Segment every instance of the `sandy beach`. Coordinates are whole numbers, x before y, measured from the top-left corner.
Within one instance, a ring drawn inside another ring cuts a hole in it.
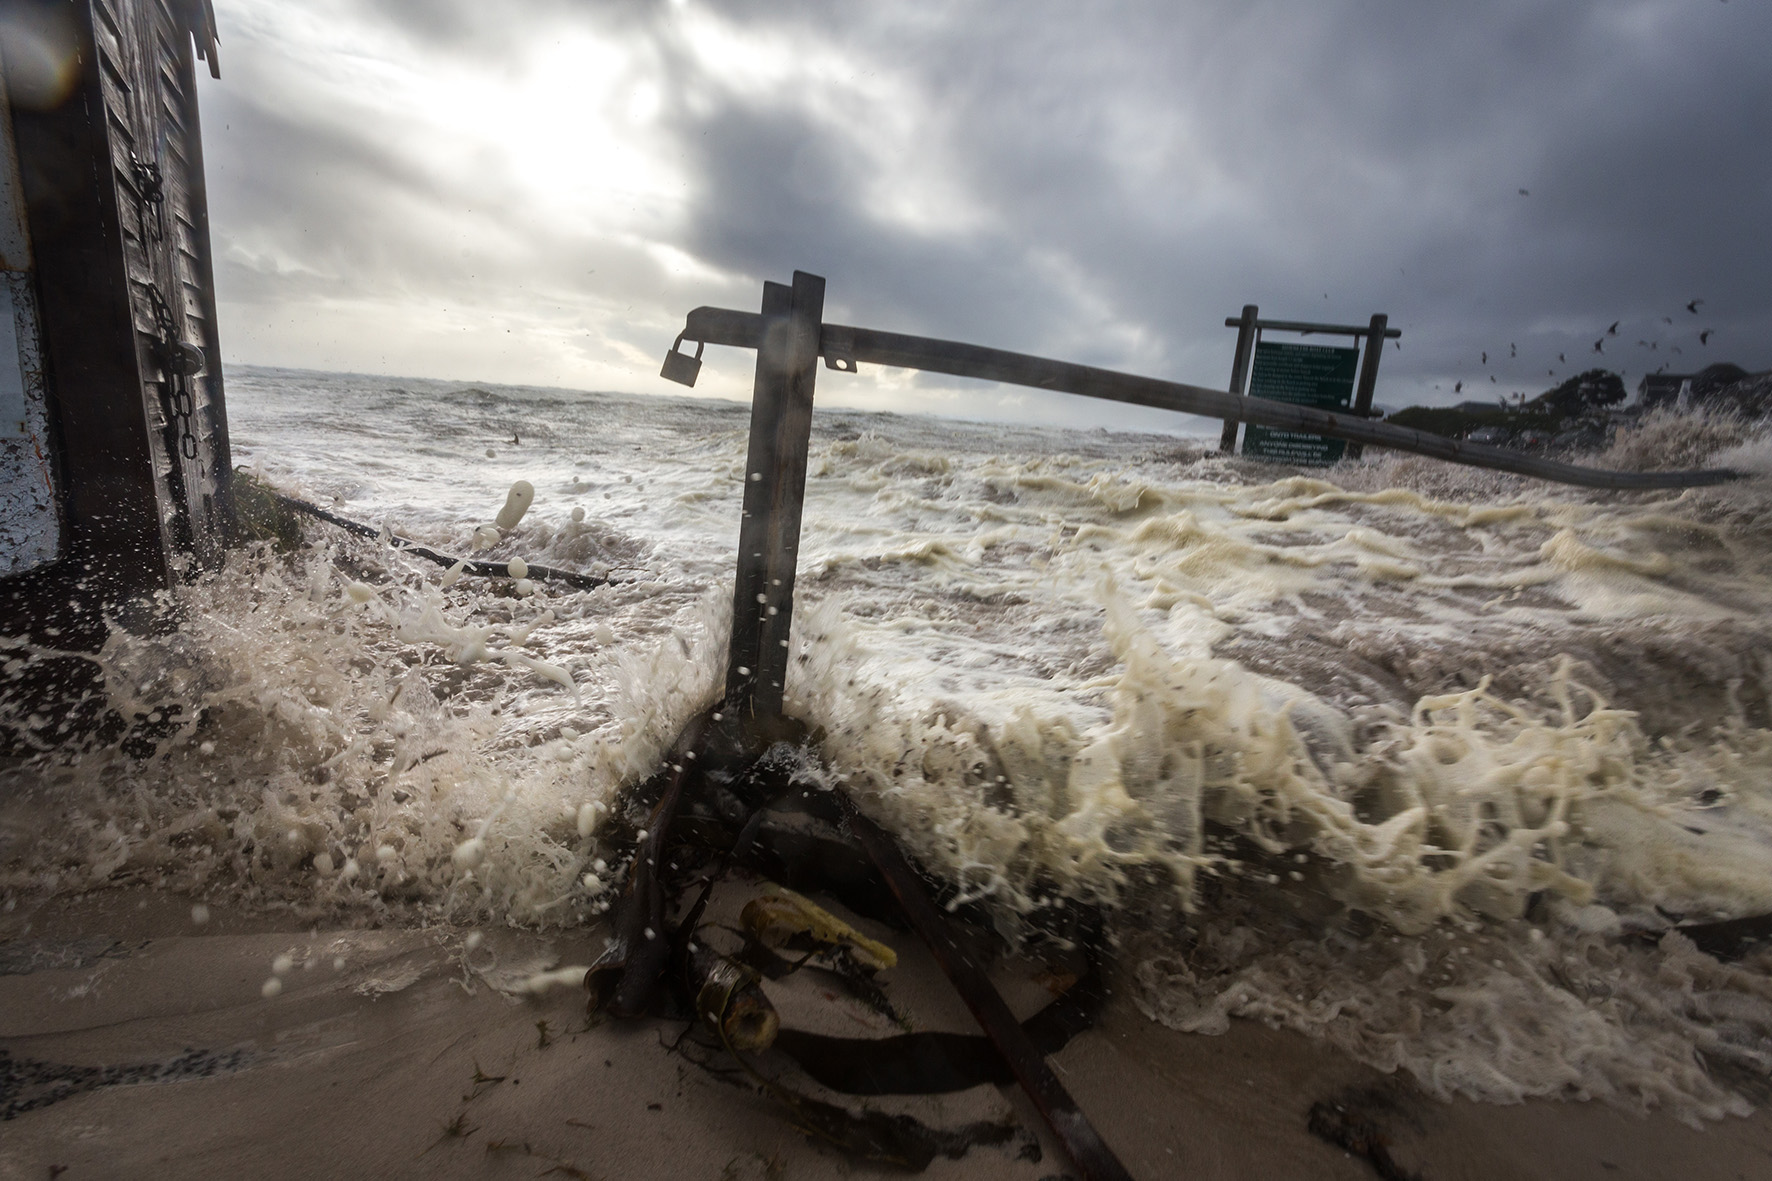
[[[768,1098],[716,1079],[668,1049],[682,1025],[649,1021],[587,1025],[581,992],[566,987],[529,1000],[506,995],[533,971],[586,959],[603,942],[597,930],[548,937],[492,930],[470,955],[462,930],[316,928],[217,907],[205,925],[192,924],[190,899],[139,889],[120,889],[14,907],[0,927],[0,1049],[7,1054],[0,1178],[392,1176],[396,1177],[791,1178],[904,1175],[848,1160],[797,1132]],[[1661,1114],[1640,1119],[1594,1103],[1535,1102],[1514,1106],[1439,1102],[1298,1035],[1239,1020],[1224,1037],[1184,1036],[1152,1023],[1116,995],[1101,1022],[1052,1059],[1060,1075],[1137,1178],[1372,1178],[1373,1166],[1309,1134],[1308,1111],[1321,1099],[1351,1105],[1382,1130],[1399,1165],[1425,1178],[1755,1178],[1772,1168],[1772,1118],[1764,1110],[1695,1130]],[[1012,1114],[1022,1130],[1003,1147],[975,1147],[961,1160],[937,1159],[927,1176],[1040,1179],[1075,1175],[1015,1089],[988,1087],[896,1105],[940,1126]],[[915,940],[877,928],[901,954],[890,988],[917,1028],[971,1032],[970,1018]],[[1038,1006],[1040,990],[1012,965],[1001,965],[996,980],[1020,1012]],[[295,961],[279,996],[261,996],[271,963],[283,954]],[[74,1068],[122,1067],[113,1083]],[[780,997],[788,1023],[796,1023],[795,998]]]

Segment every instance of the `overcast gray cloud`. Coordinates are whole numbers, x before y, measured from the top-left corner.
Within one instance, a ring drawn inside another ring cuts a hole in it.
[[[1762,4],[1683,0],[1436,5],[1320,0],[1063,3],[676,4],[470,3],[463,0],[222,0],[223,80],[203,90],[225,352],[238,361],[663,392],[657,359],[691,305],[755,306],[761,280],[808,268],[829,278],[829,318],[984,343],[1216,385],[1226,380],[1234,334],[1221,323],[1248,301],[1274,316],[1357,321],[1384,310],[1405,336],[1384,361],[1381,402],[1451,401],[1451,388],[1533,392],[1592,363],[1638,375],[1729,358],[1752,369],[1772,366],[1771,156],[1759,142],[1772,117],[1772,16]],[[878,372],[823,381],[821,400],[987,414],[1046,412],[1040,398]],[[704,383],[716,393],[748,394],[749,356],[731,353],[711,360]],[[1147,426],[1162,419],[1114,411],[1112,421]]]

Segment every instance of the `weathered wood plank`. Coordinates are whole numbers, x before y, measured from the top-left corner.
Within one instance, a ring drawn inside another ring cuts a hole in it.
[[[823,278],[796,271],[792,288],[766,282],[764,293],[733,604],[733,626],[727,673],[727,708],[754,726],[780,716],[789,652],[788,645],[824,291]]]
[[[127,87],[107,86],[90,19],[77,19],[81,71],[70,99],[52,110],[14,111],[21,176],[36,257],[45,358],[53,378],[54,423],[64,465],[70,567],[87,572],[90,599],[117,600],[167,584],[169,540],[163,527],[147,407],[119,403],[117,393],[141,388],[121,220],[134,212],[121,209],[109,169],[94,169],[95,161],[114,160],[115,136],[130,134]],[[15,601],[22,610],[38,600],[26,594]]]
[[[1234,356],[1230,392],[1241,395],[1245,392],[1251,359],[1258,334],[1257,325],[1259,310],[1257,305],[1245,305],[1237,324],[1239,331]],[[1234,453],[1240,424],[1236,419],[1228,419],[1224,422],[1220,442],[1220,452]]]
[[[1366,335],[1352,411],[1357,417],[1369,417],[1373,399],[1379,365],[1382,359],[1385,341],[1390,334],[1388,328],[1388,315],[1375,313],[1371,318]],[[1363,456],[1363,445],[1357,442],[1348,444],[1345,454],[1348,459],[1357,460]]]
[[[1317,434],[1577,486],[1619,489],[1677,488],[1720,484],[1740,478],[1740,473],[1726,469],[1673,472],[1624,472],[1595,469],[1396,426],[1388,423],[1211,389],[962,343],[826,323],[821,332],[820,351],[830,364],[874,363],[1025,386]],[[754,313],[702,306],[689,313],[685,340],[756,348],[762,324]]]

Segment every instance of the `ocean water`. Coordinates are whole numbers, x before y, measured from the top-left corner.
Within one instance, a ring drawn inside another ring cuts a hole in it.
[[[1108,403],[1098,431],[1018,428],[842,410],[815,416],[787,697],[789,711],[824,731],[823,762],[803,773],[841,781],[925,863],[986,908],[1007,936],[1061,897],[1099,901],[1113,917],[1120,973],[1150,1019],[1208,1035],[1243,1015],[1317,1036],[1442,1096],[1599,1098],[1697,1120],[1747,1112],[1772,1091],[1772,955],[1722,964],[1672,930],[1676,924],[1772,913],[1772,481],[1677,493],[1602,494],[1372,452],[1365,462],[1306,472],[1218,457],[1213,439],[1114,432]],[[311,548],[289,557],[251,547],[175,597],[184,628],[152,639],[116,633],[99,658],[112,704],[158,734],[157,746],[52,752],[3,772],[0,883],[8,898],[130,881],[306,915],[551,926],[595,923],[622,868],[601,834],[613,806],[721,685],[749,408],[731,403],[242,368],[227,375],[235,461],[280,488],[439,549],[608,574],[617,584],[585,592],[545,585],[524,597],[313,523]],[[1766,439],[1735,424],[1663,417],[1634,428],[1598,464],[1770,468]],[[474,549],[517,479],[537,490],[530,512],[487,550]],[[46,726],[14,701],[6,724]]]

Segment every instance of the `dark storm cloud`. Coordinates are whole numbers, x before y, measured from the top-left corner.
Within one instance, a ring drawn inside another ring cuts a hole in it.
[[[1174,367],[1229,351],[1217,324],[1248,299],[1276,314],[1358,320],[1383,309],[1405,329],[1409,345],[1385,363],[1392,381],[1480,371],[1479,354],[1529,337],[1536,346],[1503,379],[1542,389],[1545,368],[1616,318],[1674,341],[1658,319],[1706,289],[1713,321],[1731,323],[1738,358],[1754,366],[1772,362],[1763,330],[1772,320],[1765,282],[1772,155],[1752,146],[1753,129],[1772,117],[1772,73],[1755,67],[1768,25],[1764,12],[1720,12],[1692,5],[1483,6],[1120,4],[950,8],[946,18],[902,22],[876,4],[861,24],[830,31],[807,9],[785,22],[799,38],[832,40],[856,61],[899,68],[942,108],[966,190],[989,207],[994,228],[959,251],[864,221],[839,179],[809,196],[791,163],[809,149],[842,159],[791,111],[727,107],[685,129],[711,199],[696,223],[697,248],[747,271],[782,270],[796,251],[819,259],[850,299],[900,323],[1034,346],[1067,335],[1056,322],[1077,323],[1078,295],[1031,264],[1042,252],[1061,255],[1098,306],[1084,321],[1094,327],[1141,325],[1161,344],[1159,363]],[[750,20],[768,21],[775,6],[745,6]]]
[[[831,316],[1216,383],[1226,376],[1232,335],[1221,322],[1248,301],[1270,315],[1356,321],[1385,310],[1406,336],[1386,358],[1380,401],[1427,399],[1458,380],[1532,392],[1594,360],[1636,375],[1665,362],[1687,368],[1727,356],[1753,369],[1772,365],[1766,217],[1772,205],[1772,158],[1755,140],[1772,118],[1772,75],[1757,60],[1772,31],[1764,7],[1680,2],[1431,6],[1348,2],[872,5],[479,3],[375,0],[361,9],[363,54],[476,64],[490,81],[520,71],[532,46],[579,31],[628,48],[660,92],[651,141],[681,174],[680,206],[661,245],[713,269],[699,289],[670,279],[635,237],[534,217],[499,177],[417,163],[373,123],[328,122],[302,110],[299,95],[233,86],[223,106],[259,128],[228,161],[223,198],[242,242],[273,240],[295,265],[244,262],[238,290],[268,299],[323,274],[371,290],[460,293],[509,306],[579,290],[630,321],[603,329],[640,352],[693,302],[754,302],[756,280],[809,268],[829,277]],[[1613,319],[1626,322],[1602,359],[1591,342]]]

